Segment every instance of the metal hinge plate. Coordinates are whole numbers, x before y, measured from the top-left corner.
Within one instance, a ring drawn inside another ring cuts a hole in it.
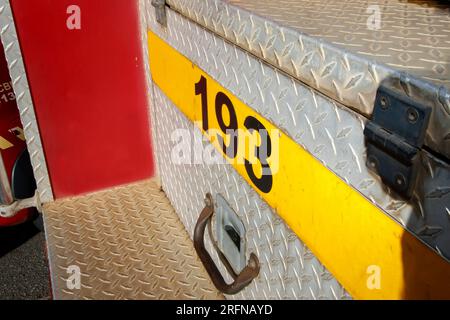
[[[418,155],[422,147],[431,112],[431,107],[420,104],[393,88],[381,85],[378,89],[372,118],[367,124],[364,130],[367,147],[367,166],[378,174],[386,185],[408,200],[412,195],[417,180],[418,162]]]
[[[166,1],[164,0],[152,0],[151,4],[155,9],[156,19],[158,23],[164,26],[168,25],[167,24],[166,7]]]

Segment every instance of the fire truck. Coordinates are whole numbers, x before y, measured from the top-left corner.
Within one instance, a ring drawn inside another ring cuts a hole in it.
[[[31,207],[20,209],[14,206],[15,202],[33,197],[36,189],[36,185],[31,164],[30,159],[26,146],[25,139],[14,92],[9,74],[8,68],[4,54],[3,47],[1,47],[0,54],[0,155],[0,204],[6,206],[13,205],[14,210],[0,215],[0,227],[5,227],[20,224],[29,220],[36,216],[36,211]]]
[[[1,224],[25,221],[33,207],[42,213],[45,228],[52,294],[55,299],[450,299],[450,9],[446,1],[358,0],[332,1],[319,0],[53,0],[0,0],[1,37],[8,68],[2,71],[1,96]]]

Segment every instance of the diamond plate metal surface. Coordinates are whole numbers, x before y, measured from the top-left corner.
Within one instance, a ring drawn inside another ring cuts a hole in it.
[[[11,78],[13,87],[15,93],[29,153],[30,153],[31,160],[37,185],[37,191],[42,202],[48,202],[53,200],[53,194],[46,163],[45,156],[42,145],[30,90],[16,30],[9,0],[0,0],[0,17],[1,39],[3,44]]]
[[[52,281],[53,295],[54,299],[222,299],[223,297],[215,288],[198,258],[187,233],[164,193],[155,181],[146,181],[84,196],[49,203],[44,206],[44,219]],[[73,274],[67,272],[69,266],[79,266],[81,273],[81,289],[71,289],[67,288],[67,279]]]
[[[152,10],[147,10],[146,14],[150,29],[175,48],[256,111],[274,124],[341,178],[447,260],[450,260],[450,166],[425,152],[422,155],[419,182],[412,200],[408,202],[399,199],[374,175],[366,167],[366,151],[363,132],[366,119],[362,116],[339,104],[255,57],[169,9],[167,13],[167,28],[155,23]]]
[[[405,94],[433,106],[431,121],[425,140],[426,145],[450,158],[450,31],[450,9],[446,1],[348,0],[333,2],[322,0],[167,0],[170,7],[219,35],[337,101],[356,110],[366,116],[371,115],[377,88],[384,79],[394,77]],[[375,6],[381,11],[381,29],[371,30],[367,25]]]
[[[192,136],[202,137],[200,130],[176,108],[155,85],[154,107],[156,115],[157,137],[156,150],[163,188],[192,238],[196,220],[204,205],[204,197],[207,192],[212,192],[214,196],[221,193],[240,217],[246,229],[247,249],[247,259],[252,252],[257,255],[261,266],[260,274],[251,284],[238,294],[226,298],[231,299],[350,299],[349,295],[329,272],[281,219],[229,164],[176,164],[172,161],[171,154],[174,146],[177,142],[172,139],[173,132],[178,129],[188,130]],[[211,243],[209,235],[205,235],[206,246],[221,270],[222,274],[227,274]],[[204,148],[210,143],[203,140]]]
[[[139,10],[140,36],[141,40],[143,57],[144,65],[144,70],[150,70],[149,61],[148,42],[148,28],[147,17],[146,13],[148,9],[147,10],[147,6],[154,8],[151,4],[151,1],[143,0],[139,0]],[[156,118],[155,111],[153,107],[153,95],[154,97],[153,88],[151,74],[150,72],[145,72],[145,75],[147,83],[147,87],[149,89],[147,93],[149,122],[151,125],[150,136],[151,134],[151,141],[156,141],[157,137],[156,133],[157,131],[155,120]],[[155,176],[157,180],[160,175],[159,168],[156,164],[155,169]]]

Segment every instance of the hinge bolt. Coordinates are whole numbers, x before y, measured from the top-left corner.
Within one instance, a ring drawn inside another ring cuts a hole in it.
[[[412,108],[409,108],[407,112],[408,120],[412,124],[418,121],[419,115],[416,109]]]
[[[404,176],[401,174],[397,174],[395,177],[395,183],[400,187],[403,189],[406,184],[406,180]]]
[[[387,109],[389,106],[389,101],[387,97],[383,96],[380,99],[380,104],[382,108],[383,109]]]
[[[369,156],[368,159],[368,164],[371,169],[374,170],[377,168],[377,162],[378,162],[375,156]]]

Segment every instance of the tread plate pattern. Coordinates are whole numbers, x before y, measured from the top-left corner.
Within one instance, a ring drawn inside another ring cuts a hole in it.
[[[146,12],[150,29],[211,76],[245,103],[274,124],[315,157],[324,165],[372,202],[447,260],[450,260],[450,166],[425,152],[422,152],[419,182],[412,200],[408,202],[398,198],[366,167],[366,149],[363,130],[367,119],[294,79],[223,39],[172,10],[167,10],[167,18],[168,27],[161,27],[153,18],[154,11],[150,9]]]
[[[165,195],[154,180],[140,183],[78,197],[49,203],[44,206],[44,219],[47,236],[48,250],[54,299],[219,299],[224,298],[215,288],[202,265],[184,228]],[[77,265],[81,270],[81,289],[68,290],[66,283],[68,277],[67,268],[72,265]]]
[[[373,0],[343,0],[333,2],[322,0],[225,0],[232,4],[264,17],[280,25],[292,28],[297,31],[338,46],[362,56],[373,59],[388,66],[416,75],[445,86],[450,87],[450,33],[448,29],[450,22],[450,6],[441,2],[427,0],[411,1]],[[378,6],[380,13],[380,29],[369,29],[367,25],[368,19],[373,12],[374,6]]]
[[[261,268],[259,275],[251,284],[238,294],[226,297],[229,299],[351,299],[348,294],[333,276],[285,223],[235,170],[230,164],[175,164],[171,156],[177,141],[173,139],[173,131],[181,129],[190,133],[191,139],[202,138],[202,132],[176,108],[157,86],[153,86],[157,137],[156,143],[158,164],[164,189],[192,238],[196,221],[204,205],[203,199],[208,191],[214,196],[220,192],[240,217],[245,226],[247,243],[247,260],[251,251],[258,256]],[[223,275],[228,275],[211,244],[209,236],[205,234],[205,245],[218,265]],[[210,145],[208,141],[203,140],[203,149]]]
[[[450,159],[450,33],[448,28],[450,21],[450,6],[444,1],[348,0],[339,1],[313,0],[166,0],[171,8],[242,48],[344,105],[350,107],[368,117],[372,112],[377,88],[384,79],[392,77],[399,80],[393,85],[415,100],[420,100],[434,108],[425,139],[426,145]],[[367,10],[374,5],[381,10],[381,30],[370,30],[367,25],[370,14]]]

